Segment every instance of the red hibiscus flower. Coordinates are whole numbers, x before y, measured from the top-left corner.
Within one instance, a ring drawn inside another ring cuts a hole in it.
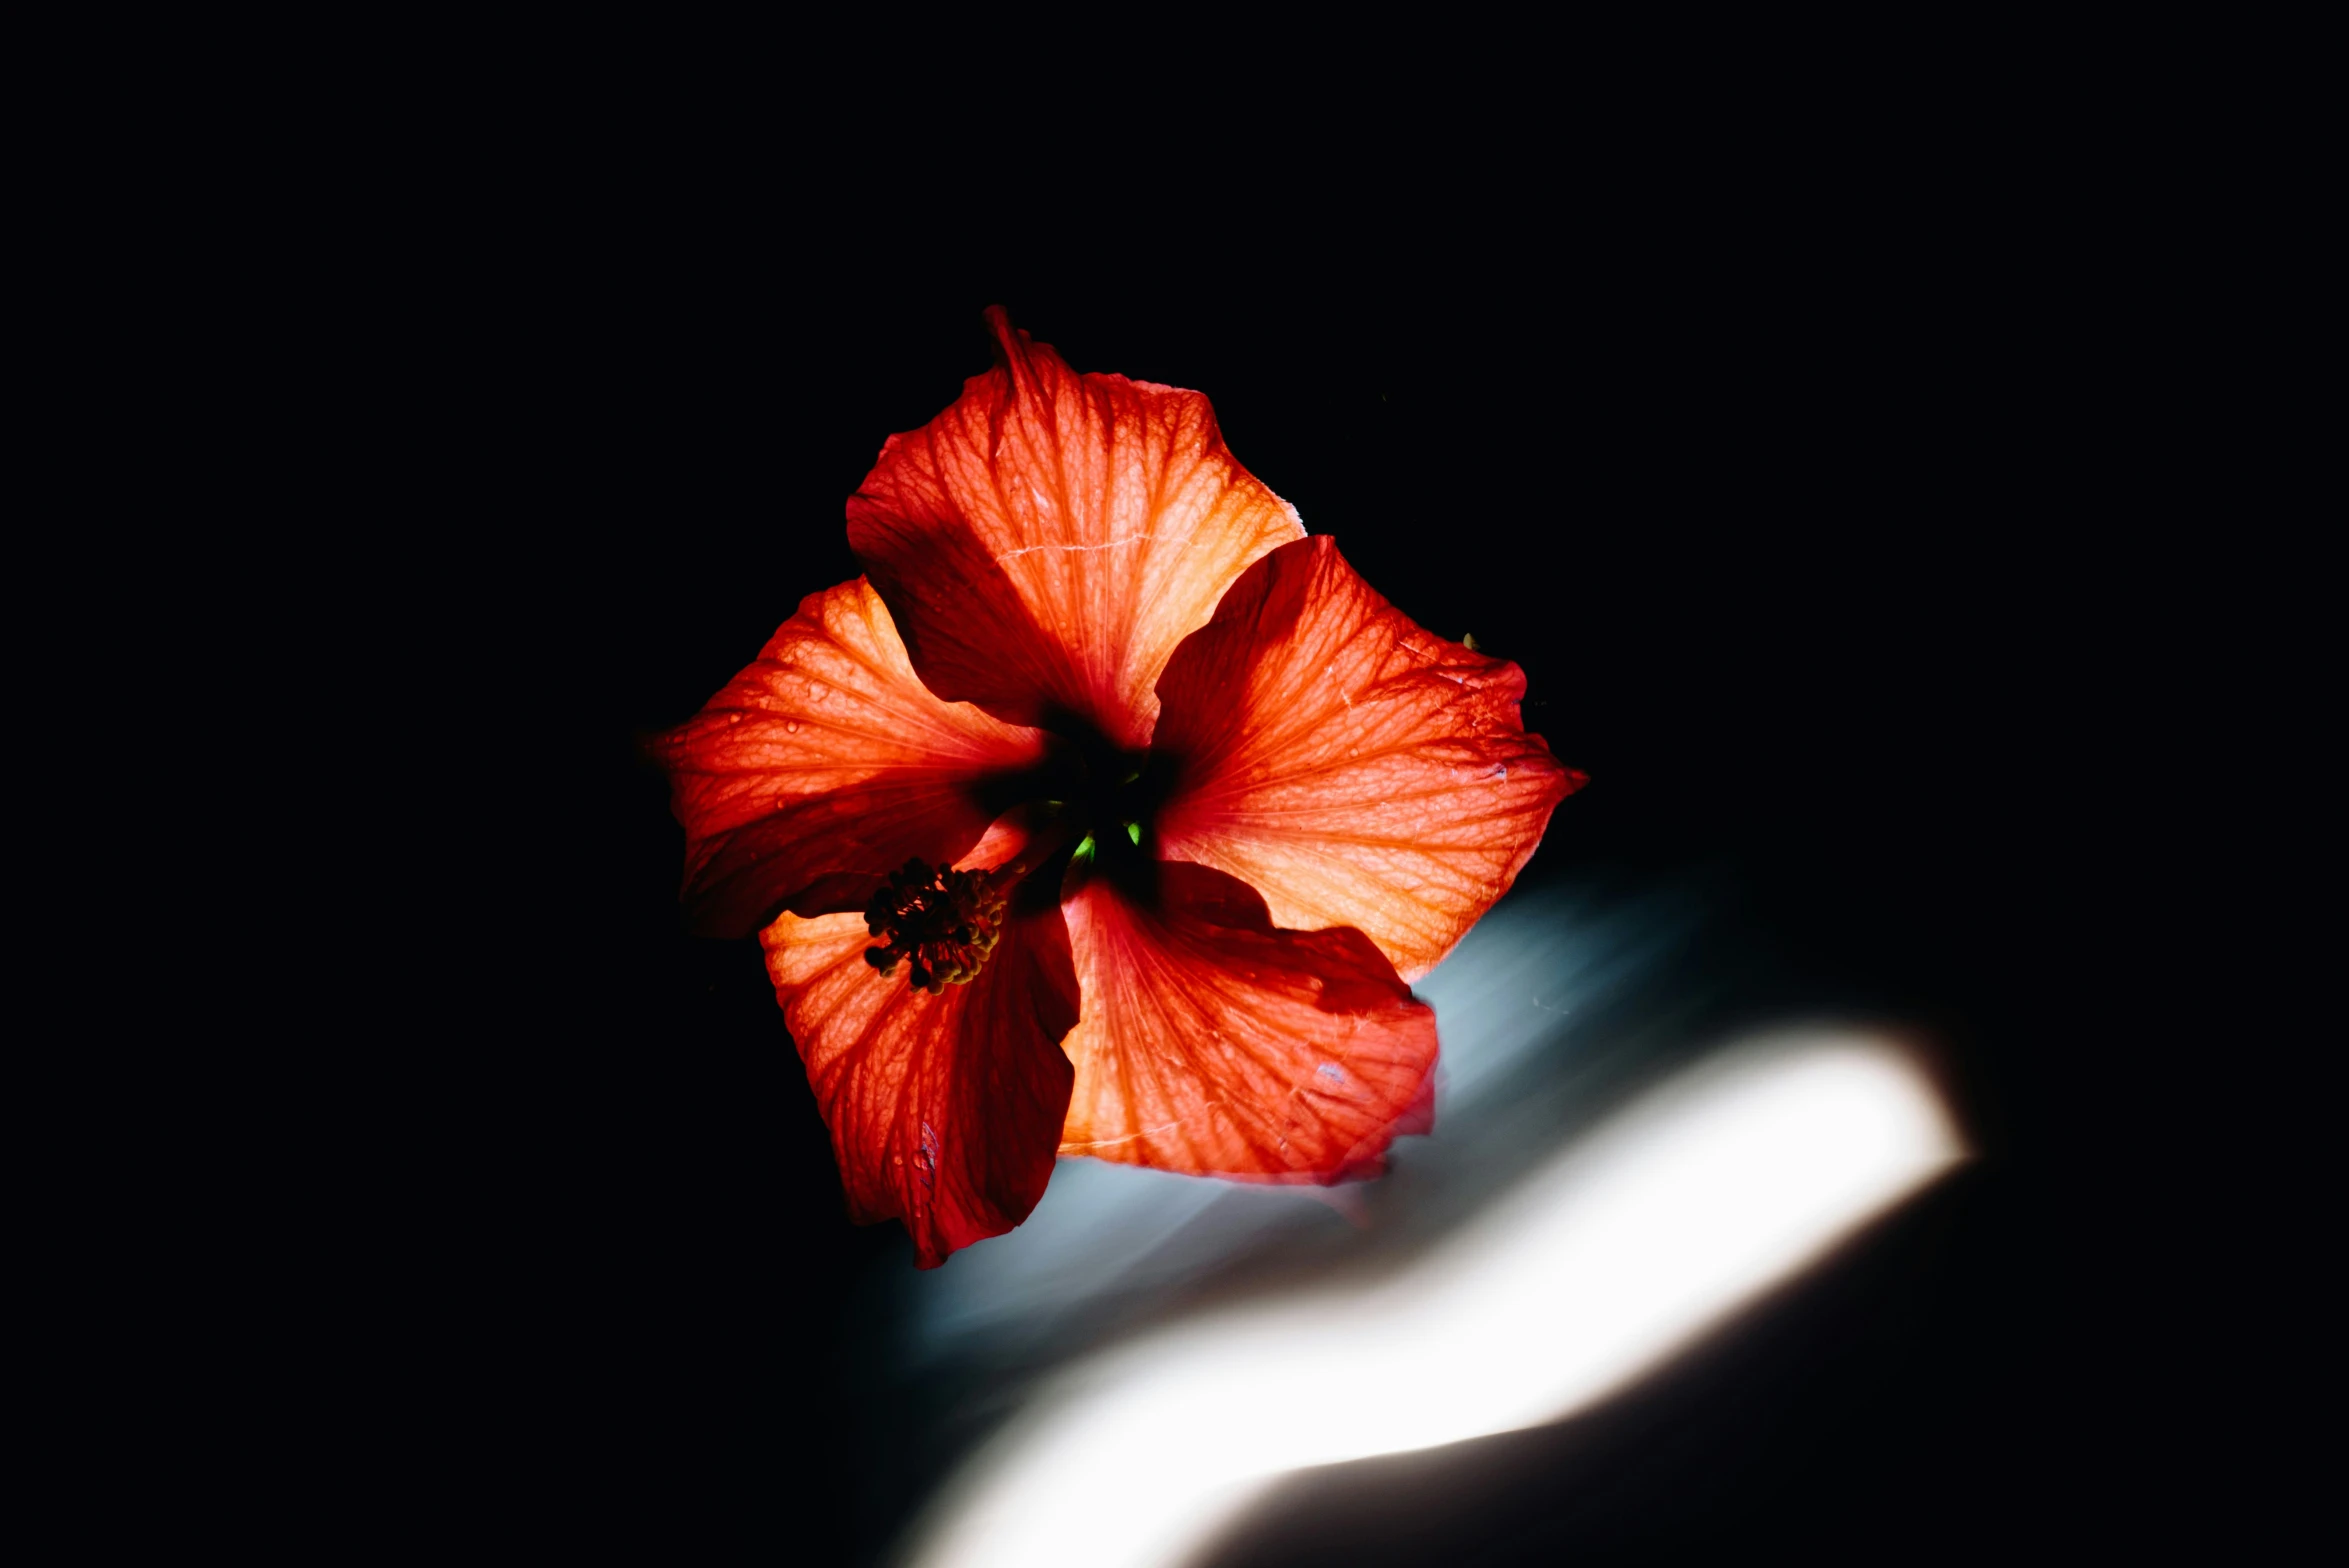
[[[688,839],[684,900],[702,930],[761,934],[770,974],[831,1132],[855,1219],[903,1218],[925,1267],[1028,1216],[1061,1153],[1247,1180],[1327,1182],[1376,1170],[1393,1135],[1426,1127],[1438,1041],[1432,1011],[1409,991],[1515,879],[1559,801],[1583,781],[1520,724],[1521,671],[1420,630],[1231,456],[1200,393],[1073,370],[993,310],[997,363],[923,430],[890,438],[848,510],[849,540],[867,576],[806,598],[760,654],[690,721],[654,742]]]

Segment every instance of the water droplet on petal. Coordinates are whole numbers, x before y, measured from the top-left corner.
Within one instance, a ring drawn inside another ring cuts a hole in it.
[[[786,725],[786,729],[787,733],[797,733],[801,726],[797,720],[787,720]]]

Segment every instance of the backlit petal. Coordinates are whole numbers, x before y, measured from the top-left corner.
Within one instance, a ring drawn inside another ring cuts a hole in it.
[[[1157,896],[1136,895],[1104,875],[1083,880],[1064,904],[1083,993],[1083,1018],[1065,1045],[1077,1071],[1061,1151],[1188,1173],[1277,1181],[1327,1181],[1373,1173],[1405,1114],[1418,1110],[1438,1052],[1434,1012],[1414,998],[1373,944],[1356,930],[1276,930],[1261,899],[1242,883],[1204,866],[1167,862],[1156,866]]]
[[[1015,918],[976,979],[932,995],[912,990],[904,969],[879,975],[862,956],[872,941],[859,915],[782,916],[761,933],[767,965],[832,1137],[852,1218],[861,1224],[902,1217],[924,1268],[937,1266],[954,1249],[1009,1230],[1027,1218],[1049,1181],[1073,1075],[1059,1043],[1077,1018],[1077,990],[1062,914],[1048,902]]]
[[[923,680],[942,698],[977,702],[1003,718],[1032,725],[1062,710],[1089,722],[1117,746],[1146,744],[1158,703],[1154,688],[1174,647],[1209,618],[1225,590],[1252,560],[1304,532],[1292,509],[1246,471],[1225,448],[1206,397],[1196,392],[1071,370],[1051,348],[1013,330],[1000,307],[986,313],[997,342],[997,366],[968,382],[960,399],[920,431],[892,437],[848,509],[849,540],[894,616]]]
[[[1541,737],[1524,733],[1517,704],[1525,686],[1519,668],[1426,633],[1390,605],[1352,570],[1325,536],[1282,547],[1254,565],[1225,596],[1212,622],[1178,649],[1158,687],[1163,705],[1154,745],[1181,760],[1172,795],[1157,822],[1161,854],[1221,868],[1260,891],[1279,924],[1300,928],[1354,926],[1375,941],[1406,980],[1427,973],[1506,889],[1538,845],[1553,808],[1585,778],[1555,762]]]
[[[910,857],[950,863],[975,843],[1004,805],[988,788],[1043,760],[1044,735],[1004,724],[973,706],[940,701],[917,679],[879,595],[862,578],[808,597],[753,662],[687,723],[652,742],[652,751],[671,774],[672,809],[688,833],[684,897],[697,927],[721,935],[748,934],[788,906],[806,914],[860,905],[878,879]]]

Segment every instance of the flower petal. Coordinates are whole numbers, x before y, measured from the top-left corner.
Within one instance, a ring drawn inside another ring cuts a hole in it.
[[[997,366],[967,383],[962,398],[918,432],[891,437],[848,509],[849,540],[895,618],[923,680],[942,698],[975,702],[1013,723],[1035,724],[1062,710],[1090,723],[1116,746],[1146,745],[1158,703],[1153,687],[1182,638],[1206,623],[1227,587],[1253,559],[1304,532],[1293,510],[1245,470],[1227,451],[1204,395],[1110,375],[1076,375],[1051,348],[1014,331],[999,306],[986,312],[997,343]]]
[[[1243,883],[1204,866],[1165,862],[1150,868],[1155,894],[1138,895],[1109,875],[1085,878],[1064,904],[1083,991],[1083,1019],[1064,1044],[1077,1073],[1060,1151],[1188,1173],[1266,1180],[1327,1182],[1375,1171],[1402,1117],[1418,1105],[1438,1054],[1435,1019],[1367,938],[1352,930],[1293,931],[1273,928],[1263,901]]]
[[[904,974],[880,975],[863,958],[873,940],[858,915],[782,916],[760,934],[769,970],[833,1141],[852,1218],[861,1224],[902,1217],[924,1268],[937,1266],[953,1250],[1020,1225],[1046,1190],[1073,1078],[1059,1043],[1078,1016],[1078,995],[1064,918],[1046,897],[1041,907],[1017,912],[978,977],[932,995],[913,990]]]
[[[916,677],[880,596],[860,578],[806,598],[757,658],[684,725],[656,739],[649,749],[671,774],[673,811],[688,833],[684,898],[696,926],[719,935],[747,935],[787,906],[804,913],[859,906],[878,880],[910,857],[950,863],[978,841],[1003,805],[988,786],[1043,761],[1046,736],[1002,723],[971,705],[941,702]]]
[[[1551,812],[1586,776],[1556,763],[1541,737],[1523,732],[1518,705],[1524,683],[1520,669],[1424,632],[1368,587],[1324,535],[1284,546],[1255,564],[1227,593],[1212,622],[1177,650],[1158,686],[1163,705],[1154,745],[1180,762],[1157,827],[1161,854],[1221,868],[1262,893],[1277,923],[1300,928],[1355,926],[1375,941],[1407,981],[1428,972],[1508,887],[1540,841]]]

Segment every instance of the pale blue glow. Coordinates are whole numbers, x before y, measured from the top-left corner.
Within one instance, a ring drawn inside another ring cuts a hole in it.
[[[1391,1217],[1376,1236],[1356,1236],[1371,1201],[1441,1199],[1464,1182],[1463,1171],[1525,1164],[1553,1146],[1554,1130],[1535,1103],[1508,1091],[1529,1076],[1553,1084],[1587,1048],[1578,1033],[1682,935],[1686,916],[1672,906],[1601,916],[1586,899],[1555,891],[1505,899],[1415,991],[1436,1008],[1441,1040],[1435,1137],[1399,1140],[1387,1184],[1402,1192],[1242,1185],[1155,1172],[1089,1159],[1062,1159],[1040,1205],[1021,1229],[958,1252],[943,1269],[910,1278],[909,1363],[949,1356],[1037,1357],[1127,1300],[1139,1300],[1259,1249],[1338,1236],[1354,1254],[1406,1239],[1412,1227]],[[1610,1032],[1601,1049],[1621,1043]]]

